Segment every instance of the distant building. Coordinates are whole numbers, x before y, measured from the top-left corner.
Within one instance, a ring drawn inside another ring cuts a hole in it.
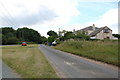
[[[96,25],[94,23],[93,26],[90,26],[77,31],[78,32],[80,32],[90,36],[92,40],[93,39],[113,39],[112,32],[112,30],[108,27],[107,26],[99,28],[94,26]]]

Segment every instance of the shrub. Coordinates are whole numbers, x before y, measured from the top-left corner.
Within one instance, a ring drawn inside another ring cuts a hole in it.
[[[15,37],[10,37],[9,39],[8,37],[7,44],[16,44],[18,41],[19,40]]]

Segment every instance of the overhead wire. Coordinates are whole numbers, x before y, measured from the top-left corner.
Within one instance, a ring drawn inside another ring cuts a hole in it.
[[[0,3],[2,7],[3,9],[4,7],[4,12],[1,11],[2,13],[5,17],[6,18],[2,17],[2,19],[6,20],[9,25],[11,24],[13,26],[17,27],[19,25],[15,23],[10,19],[14,19],[8,10],[3,3],[3,2],[0,1]],[[6,12],[6,13],[5,14],[5,12]]]

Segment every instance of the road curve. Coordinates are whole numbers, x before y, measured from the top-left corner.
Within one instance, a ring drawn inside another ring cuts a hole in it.
[[[45,56],[49,61],[55,69],[59,76],[60,74],[60,77],[65,78],[118,78],[118,70],[112,69],[114,68],[107,67],[103,65],[98,64],[84,60],[78,57],[74,56],[70,54],[68,54],[65,52],[64,52],[57,50],[51,48],[42,44],[39,47],[39,49],[43,52]]]

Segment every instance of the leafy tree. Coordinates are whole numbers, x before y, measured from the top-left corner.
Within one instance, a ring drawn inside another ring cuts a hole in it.
[[[20,40],[34,42],[39,43],[43,42],[41,40],[41,36],[36,30],[30,29],[26,27],[22,28],[18,28],[16,33],[18,38],[20,39]]]
[[[26,27],[22,28],[17,28],[19,29],[15,30],[11,27],[2,27],[4,28],[0,28],[0,34],[2,34],[2,44],[15,44],[16,42],[25,41],[39,43],[41,43],[45,41],[45,37],[41,37],[40,32],[39,34],[36,30],[30,29]]]
[[[7,44],[16,44],[18,41],[19,40],[15,37],[9,37],[7,41]]]
[[[2,43],[3,45],[7,44],[7,42],[8,38],[3,34],[2,35]]]
[[[0,46],[2,43],[2,28],[0,28]]]
[[[50,42],[50,43],[54,41],[56,38],[54,36],[50,36],[49,38],[48,36],[48,42]]]
[[[5,34],[12,33],[15,37],[16,33],[15,35],[15,30],[11,27],[3,27],[2,30],[2,34]]]
[[[79,33],[79,31],[75,36],[75,38],[80,39],[89,40],[91,38],[89,36],[83,33]]]
[[[41,38],[41,43],[43,43],[47,42],[47,38],[43,36]]]
[[[2,29],[2,33],[1,31],[2,35],[2,44],[6,44],[11,43],[11,40],[7,40],[12,37],[16,37],[16,30],[15,30],[11,27],[5,27],[1,28],[0,31]]]
[[[47,32],[47,35],[56,37],[57,39],[58,36],[56,32],[51,30]]]
[[[72,33],[74,32],[69,31],[65,33],[64,36],[65,41],[66,39],[70,39],[73,38],[71,39],[75,38],[75,34]]]
[[[118,38],[119,40],[120,38],[120,34],[113,34],[113,36]]]

